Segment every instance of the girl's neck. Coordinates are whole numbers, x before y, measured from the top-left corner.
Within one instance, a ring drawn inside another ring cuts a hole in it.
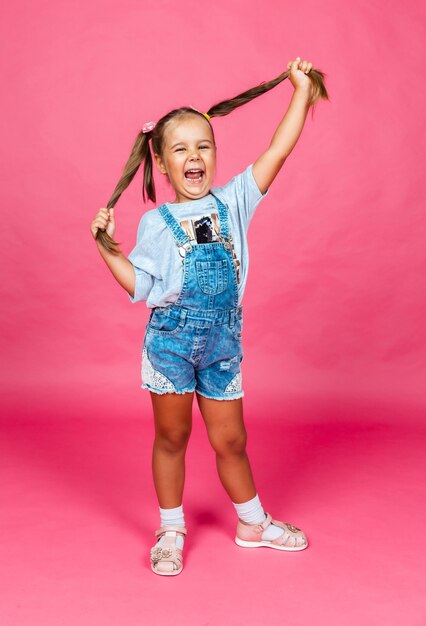
[[[210,195],[210,190],[206,195],[199,198],[194,199],[190,199],[186,200],[178,201],[176,199],[172,202],[168,202],[168,204],[173,205],[183,204],[187,204],[201,200],[205,198],[209,195]]]

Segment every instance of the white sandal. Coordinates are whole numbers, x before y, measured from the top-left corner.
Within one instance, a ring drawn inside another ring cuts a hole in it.
[[[298,551],[306,549],[308,545],[307,537],[302,530],[296,527],[291,524],[273,519],[269,513],[266,513],[266,519],[262,523],[253,525],[247,523],[240,519],[238,520],[235,541],[239,546],[246,547],[268,547],[280,550],[289,551]],[[271,523],[283,529],[284,533],[274,540],[262,540],[262,533]]]
[[[179,574],[183,568],[183,561],[182,550],[176,546],[176,538],[178,533],[185,536],[187,533],[187,528],[176,526],[164,526],[154,532],[157,537],[157,541],[165,534],[165,538],[161,546],[157,545],[151,548],[150,555],[151,568],[153,572],[160,575],[173,576]]]

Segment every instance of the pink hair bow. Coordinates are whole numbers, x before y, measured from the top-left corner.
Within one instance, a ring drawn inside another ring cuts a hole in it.
[[[151,121],[150,122],[146,122],[142,128],[142,132],[145,133],[147,133],[154,129],[154,128],[156,125],[156,123]]]

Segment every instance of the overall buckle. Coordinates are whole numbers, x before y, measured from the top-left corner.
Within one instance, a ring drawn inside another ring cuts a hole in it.
[[[179,245],[179,243],[175,243],[178,247],[180,256],[183,257],[184,257],[186,253],[191,253],[193,249],[193,247],[190,241],[188,241],[183,244],[184,245]]]

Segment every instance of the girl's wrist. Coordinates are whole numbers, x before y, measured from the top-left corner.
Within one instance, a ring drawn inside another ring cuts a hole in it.
[[[300,85],[295,88],[295,92],[296,92],[300,94],[309,98],[311,91],[311,85],[310,83],[305,85],[300,86]]]
[[[309,108],[310,103],[311,99],[311,84],[306,87],[302,86],[295,88],[293,95],[293,100],[304,107]]]

